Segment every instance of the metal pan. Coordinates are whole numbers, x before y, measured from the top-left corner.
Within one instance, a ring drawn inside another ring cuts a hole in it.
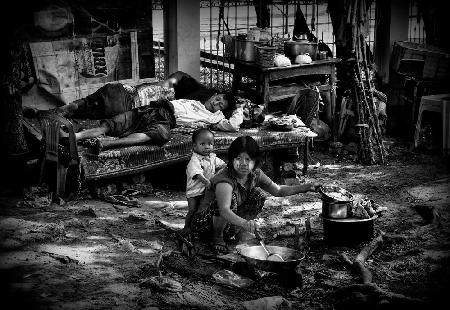
[[[318,191],[321,195],[322,205],[322,216],[326,218],[347,218],[348,214],[348,210],[350,210],[353,202],[353,195],[344,189],[336,186],[323,186],[318,189]],[[341,196],[339,200],[334,197],[330,193],[337,193]]]
[[[348,246],[367,241],[373,238],[374,226],[374,221],[377,217],[376,215],[368,219],[363,219],[352,217],[340,219],[335,219],[323,217],[322,216],[323,224],[324,241],[329,245],[344,246]]]
[[[239,254],[244,258],[249,265],[261,270],[280,273],[284,273],[294,271],[296,267],[306,255],[296,250],[284,247],[274,246],[266,246],[270,253],[275,253],[280,255],[285,261],[273,261],[267,260],[267,254],[263,247],[258,245],[259,246],[251,246],[242,248],[238,250]]]
[[[325,200],[334,202],[338,201],[339,202],[350,202],[354,199],[352,194],[346,190],[340,187],[330,185],[332,186],[321,186],[318,190],[319,192],[322,196],[322,200]],[[334,192],[338,193],[342,195],[342,199],[337,199],[330,194]]]

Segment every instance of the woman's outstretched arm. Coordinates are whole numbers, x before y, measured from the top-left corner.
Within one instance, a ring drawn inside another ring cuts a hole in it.
[[[321,184],[315,183],[308,183],[297,185],[290,185],[292,186],[284,185],[279,185],[273,182],[270,185],[265,188],[262,188],[274,196],[279,197],[294,195],[299,193],[303,193],[311,191],[313,192],[317,191],[317,190],[320,185]]]

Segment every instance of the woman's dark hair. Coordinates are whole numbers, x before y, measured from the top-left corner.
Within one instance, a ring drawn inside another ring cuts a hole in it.
[[[222,111],[224,115],[227,119],[230,118],[233,112],[236,108],[236,99],[232,92],[228,91],[223,93],[224,94],[224,98],[227,102],[228,104],[226,109]]]
[[[252,137],[248,136],[240,136],[233,141],[230,146],[228,150],[228,163],[227,165],[229,170],[232,171],[233,169],[233,160],[237,157],[242,153],[247,153],[251,159],[255,161],[255,168],[260,166],[261,156],[260,149],[256,141]]]
[[[206,128],[202,128],[195,130],[192,135],[192,143],[196,143],[197,139],[202,133],[206,132],[211,133],[211,134],[214,138],[214,134],[210,129]]]
[[[174,77],[177,81],[174,85],[175,98],[178,99],[182,98],[189,99],[191,98],[185,98],[187,97],[191,94],[198,91],[202,88],[201,84],[192,77],[184,72],[178,71],[173,74],[169,76],[169,78]]]

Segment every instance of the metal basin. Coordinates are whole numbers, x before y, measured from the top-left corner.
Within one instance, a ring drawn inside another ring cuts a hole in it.
[[[290,271],[294,271],[296,267],[305,256],[300,252],[290,248],[275,246],[266,246],[270,253],[276,253],[280,255],[285,261],[273,261],[267,260],[267,254],[263,248],[259,246],[251,246],[239,249],[239,254],[245,259],[248,264],[258,269],[274,272],[281,273],[289,272]]]
[[[308,53],[312,60],[316,60],[316,56],[318,44],[316,42],[302,41],[286,41],[284,44],[284,54],[292,60],[290,61],[295,61],[296,56],[303,54]]]
[[[325,186],[321,188],[322,212],[322,216],[325,218],[347,218],[348,214],[348,210],[351,208],[353,201],[353,195],[344,189],[336,186]],[[336,194],[340,196],[337,199],[336,195],[331,194]]]
[[[347,218],[349,208],[351,208],[352,204],[352,202],[346,202],[332,201],[322,200],[322,215],[327,218]]]
[[[363,219],[351,217],[342,219],[335,219],[322,217],[323,223],[324,241],[331,245],[348,246],[367,241],[373,238],[374,221],[377,217],[375,216],[368,219]]]

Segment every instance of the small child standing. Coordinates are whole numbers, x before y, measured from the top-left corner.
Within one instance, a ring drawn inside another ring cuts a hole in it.
[[[193,153],[186,169],[187,182],[186,187],[186,195],[188,203],[188,212],[185,219],[185,224],[182,233],[185,234],[189,234],[191,221],[193,214],[198,210],[199,203],[205,192],[205,190],[210,188],[210,178],[215,174],[216,170],[220,169],[226,166],[225,162],[219,158],[213,153],[214,147],[214,136],[213,132],[206,128],[196,129],[192,136]]]

